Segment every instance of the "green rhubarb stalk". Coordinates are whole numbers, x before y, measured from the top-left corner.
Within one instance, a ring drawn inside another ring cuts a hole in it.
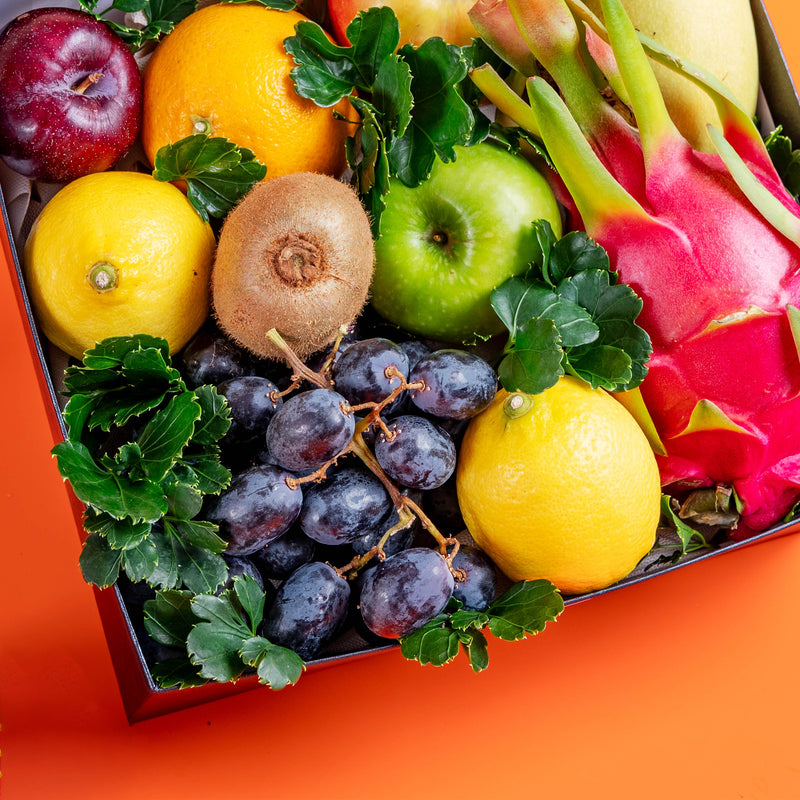
[[[646,164],[669,142],[684,141],[670,117],[658,83],[635,30],[620,0],[601,0],[602,8],[610,43],[626,87],[637,122]]]
[[[748,199],[770,225],[800,247],[800,219],[794,214],[757,179],[734,148],[714,126],[709,125],[708,129],[713,144],[729,171],[733,179]]]
[[[469,74],[471,79],[482,93],[486,97],[493,103],[499,112],[511,120],[518,126],[540,139],[540,134],[535,115],[530,107],[503,79],[490,64],[486,64],[472,70]]]
[[[617,181],[598,158],[563,101],[544,79],[533,77],[527,81],[528,96],[544,143],[557,170],[574,200],[588,230],[596,230],[607,221],[623,216],[648,222],[654,221],[639,204]]]

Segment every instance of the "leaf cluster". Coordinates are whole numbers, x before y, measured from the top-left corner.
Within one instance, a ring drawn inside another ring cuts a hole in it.
[[[629,286],[617,282],[615,273],[611,272],[607,252],[584,233],[573,231],[558,240],[546,219],[532,223],[540,249],[540,258],[531,265],[524,276],[510,278],[492,292],[491,305],[510,333],[498,369],[499,379],[506,390],[537,394],[555,384],[561,375],[569,373],[587,382],[594,388],[601,387],[609,391],[621,391],[636,387],[645,377],[652,346],[649,335],[634,322],[642,308],[642,301]]]
[[[268,168],[256,160],[253,151],[237,146],[224,137],[214,137],[207,133],[195,133],[176,142],[163,146],[156,154],[153,175],[157,180],[166,182],[181,181],[185,183],[187,196],[192,205],[204,221],[209,222],[209,216],[223,218],[253,186],[265,177]]]
[[[377,235],[391,176],[413,188],[427,178],[437,158],[446,163],[456,159],[455,146],[472,144],[490,135],[490,122],[478,109],[481,96],[466,75],[474,64],[496,59],[478,39],[470,47],[456,47],[435,36],[416,46],[407,44],[398,50],[401,29],[393,9],[385,6],[360,11],[345,30],[350,46],[334,45],[319,24],[305,20],[295,27],[296,35],[286,39],[283,46],[296,62],[291,74],[298,94],[324,107],[332,107],[346,97],[361,119],[357,134],[347,139],[347,159],[354,174],[356,187],[373,221],[373,233]]]
[[[551,582],[543,580],[517,582],[492,603],[486,611],[476,611],[464,608],[461,602],[452,597],[443,612],[419,629],[401,640],[401,653],[408,659],[439,666],[452,661],[462,650],[466,655],[474,672],[480,672],[488,666],[487,640],[483,630],[488,629],[496,638],[513,641],[541,632],[548,621],[554,621],[564,609],[563,598]]]
[[[166,340],[140,335],[107,338],[85,353],[83,364],[67,367],[65,378],[67,404],[63,415],[68,431],[67,439],[52,449],[60,473],[86,507],[83,524],[87,533],[79,560],[85,580],[103,588],[114,583],[122,571],[134,582],[145,580],[151,585],[166,588],[186,587],[197,593],[216,590],[227,578],[227,567],[220,554],[226,546],[213,523],[198,518],[206,494],[217,494],[229,484],[231,472],[221,463],[219,441],[230,427],[230,411],[224,398],[211,385],[189,389],[171,363]]]
[[[79,0],[80,8],[103,22],[126,43],[134,53],[142,48],[147,42],[156,41],[173,30],[176,24],[198,9],[198,0],[114,0],[102,10],[98,10],[99,0]],[[146,21],[142,26],[128,25],[114,19],[114,12],[125,14],[141,13]],[[286,11],[294,9],[298,4],[293,0],[256,0],[267,7]],[[247,0],[221,0],[222,2],[235,3],[249,2]]]
[[[800,198],[800,150],[794,149],[791,139],[782,133],[782,126],[778,126],[765,140],[767,151],[777,171],[787,190],[796,198]]]
[[[193,686],[212,680],[222,682],[234,681],[253,669],[261,682],[276,690],[297,682],[305,666],[303,660],[290,649],[276,645],[257,633],[264,618],[265,593],[251,577],[238,575],[233,578],[232,586],[219,594],[193,595],[189,592],[171,589],[159,592],[144,604],[144,625],[151,638],[160,644],[186,653],[159,662],[152,670],[153,676],[163,688]]]

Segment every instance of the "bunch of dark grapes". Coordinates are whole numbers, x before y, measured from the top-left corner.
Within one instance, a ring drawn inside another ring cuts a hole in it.
[[[222,443],[222,457],[234,476],[228,488],[210,502],[204,516],[218,525],[231,574],[249,574],[265,587],[267,607],[261,633],[275,643],[291,648],[306,660],[322,655],[346,629],[355,628],[369,641],[402,638],[440,613],[453,595],[467,608],[485,609],[495,596],[495,566],[479,549],[459,546],[454,537],[463,527],[452,497],[459,438],[469,420],[491,404],[497,389],[497,376],[487,361],[472,352],[453,348],[436,348],[417,340],[396,342],[379,336],[360,338],[352,333],[304,366],[287,353],[287,367],[251,358],[218,332],[205,330],[184,351],[183,373],[188,384],[212,383],[228,401],[232,427]]]

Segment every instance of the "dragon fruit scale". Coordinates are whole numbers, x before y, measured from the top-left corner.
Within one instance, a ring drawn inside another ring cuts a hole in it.
[[[522,42],[557,86],[535,74],[527,79],[527,102],[515,96],[488,65],[473,72],[473,80],[490,100],[543,142],[588,235],[605,247],[617,272],[645,301],[638,322],[649,332],[654,347],[646,378],[637,389],[619,396],[648,432],[660,466],[662,485],[670,492],[722,485],[734,489],[741,513],[736,539],[773,526],[800,500],[800,208],[783,186],[755,126],[720,82],[635,31],[619,0],[602,0],[602,22],[576,0],[480,0],[471,15],[483,39],[510,65],[519,64]],[[723,130],[709,129],[716,153],[698,153],[681,137],[669,116],[647,56],[679,71],[713,97]]]

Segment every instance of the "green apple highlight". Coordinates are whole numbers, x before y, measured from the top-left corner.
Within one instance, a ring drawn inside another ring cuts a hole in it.
[[[381,222],[381,234],[376,243],[376,264],[371,291],[373,307],[382,317],[414,334],[448,342],[462,342],[499,333],[503,327],[490,305],[491,291],[512,276],[522,274],[539,251],[532,225],[536,219],[547,219],[559,238],[563,229],[558,204],[544,176],[526,160],[488,142],[470,147],[456,147],[456,160],[449,163],[437,161],[428,180],[413,189],[392,178]]]

